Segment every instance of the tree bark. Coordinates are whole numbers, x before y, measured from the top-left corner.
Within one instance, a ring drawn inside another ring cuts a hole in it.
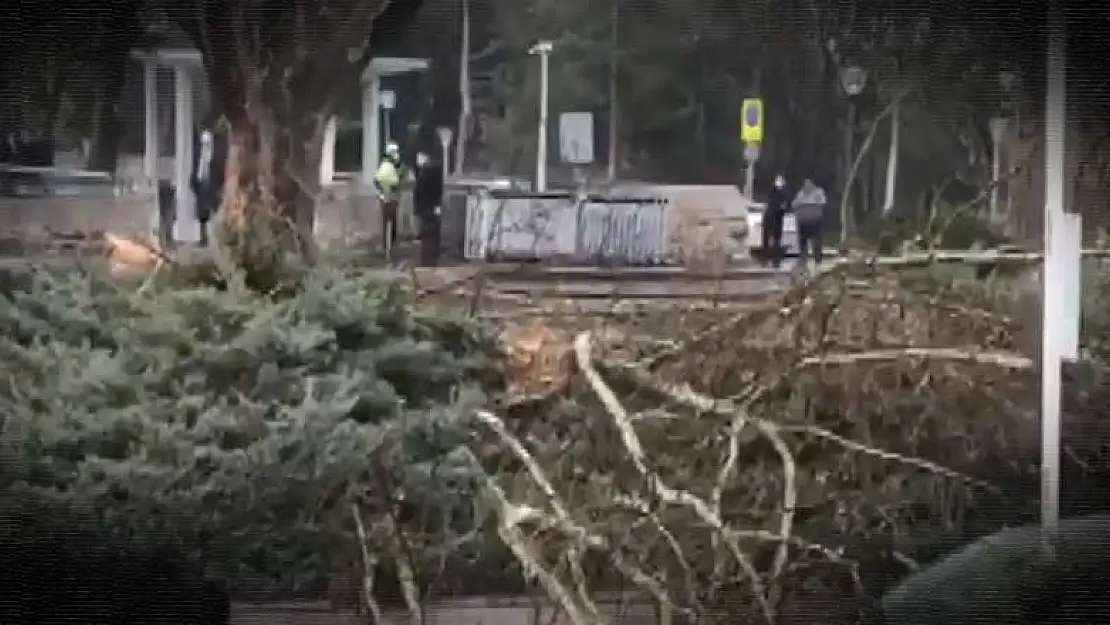
[[[229,124],[223,201],[220,210],[220,242],[230,253],[235,263],[246,271],[251,286],[264,288],[291,256],[310,262],[316,257],[313,236],[316,204],[320,190],[320,165],[326,121],[331,112],[329,106],[317,105],[328,110],[313,110],[296,106],[296,94],[276,93],[266,97],[251,97],[248,105],[229,117]]]

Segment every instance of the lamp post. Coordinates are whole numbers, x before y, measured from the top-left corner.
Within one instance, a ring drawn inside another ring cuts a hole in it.
[[[439,126],[436,131],[441,146],[442,154],[442,159],[441,163],[442,169],[445,173],[449,171],[450,147],[453,137],[453,132],[451,128],[447,126]]]
[[[538,55],[540,59],[540,79],[539,112],[535,190],[539,192],[546,191],[547,157],[547,136],[549,101],[549,58],[553,48],[552,41],[539,41],[529,49],[529,55]]]
[[[848,195],[850,182],[849,178],[851,166],[854,156],[854,140],[857,121],[857,112],[855,100],[866,88],[868,77],[867,70],[857,65],[848,65],[841,68],[839,75],[840,85],[846,97],[847,103],[847,116],[845,132],[845,151],[843,169],[843,183],[842,192]],[[851,219],[849,204],[842,200],[842,212],[840,216],[841,240],[848,238]]]

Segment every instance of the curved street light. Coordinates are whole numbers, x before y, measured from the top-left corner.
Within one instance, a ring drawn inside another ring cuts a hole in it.
[[[858,65],[846,65],[841,68],[839,73],[840,85],[846,95],[847,111],[847,118],[844,127],[844,158],[843,189],[840,218],[841,238],[845,238],[850,234],[851,226],[851,215],[847,199],[850,194],[850,188],[852,181],[849,173],[852,161],[856,158],[855,149],[855,138],[857,122],[856,97],[860,95],[866,87],[868,76],[867,70]]]

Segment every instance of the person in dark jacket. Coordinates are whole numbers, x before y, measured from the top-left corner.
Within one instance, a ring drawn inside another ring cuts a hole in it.
[[[425,153],[417,153],[414,193],[413,198],[415,213],[419,222],[421,249],[421,262],[422,266],[435,267],[438,263],[441,245],[441,225],[444,188],[444,174],[442,166]]]
[[[210,124],[201,127],[195,138],[193,169],[190,182],[196,204],[196,215],[200,225],[200,244],[207,247],[209,239],[209,223],[215,215],[222,199],[226,154],[221,137]]]
[[[764,255],[774,268],[780,268],[784,253],[783,238],[783,231],[784,217],[790,206],[790,198],[786,186],[786,182],[783,176],[779,175],[775,177],[774,186],[768,199],[762,222],[762,246]]]

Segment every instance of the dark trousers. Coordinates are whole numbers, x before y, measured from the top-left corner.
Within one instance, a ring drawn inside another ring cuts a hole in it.
[[[199,223],[200,239],[200,246],[209,246],[209,223],[213,221],[222,199],[221,187],[216,182],[197,183],[193,187],[195,202],[196,217]]]
[[[776,268],[780,266],[783,255],[782,235],[783,231],[783,214],[779,211],[767,211],[764,215],[762,224],[761,243],[764,258]]]
[[[382,241],[383,249],[387,254],[392,252],[397,240],[397,229],[398,207],[399,204],[397,200],[382,201]]]
[[[820,221],[814,221],[810,222],[798,222],[798,240],[800,251],[800,258],[803,264],[808,261],[811,256],[816,263],[822,262],[823,249],[822,234],[822,225]]]
[[[170,249],[173,245],[173,225],[176,219],[176,190],[173,184],[168,181],[158,181],[157,196],[159,218],[158,223],[158,234],[159,242],[163,249]]]
[[[432,267],[438,266],[441,244],[441,216],[434,214],[434,209],[420,212],[419,221],[419,234],[421,249],[421,266]]]
[[[219,195],[207,196],[197,195],[197,217],[199,222],[200,236],[200,245],[205,247],[209,245],[210,233],[209,225],[213,221],[219,205]]]

